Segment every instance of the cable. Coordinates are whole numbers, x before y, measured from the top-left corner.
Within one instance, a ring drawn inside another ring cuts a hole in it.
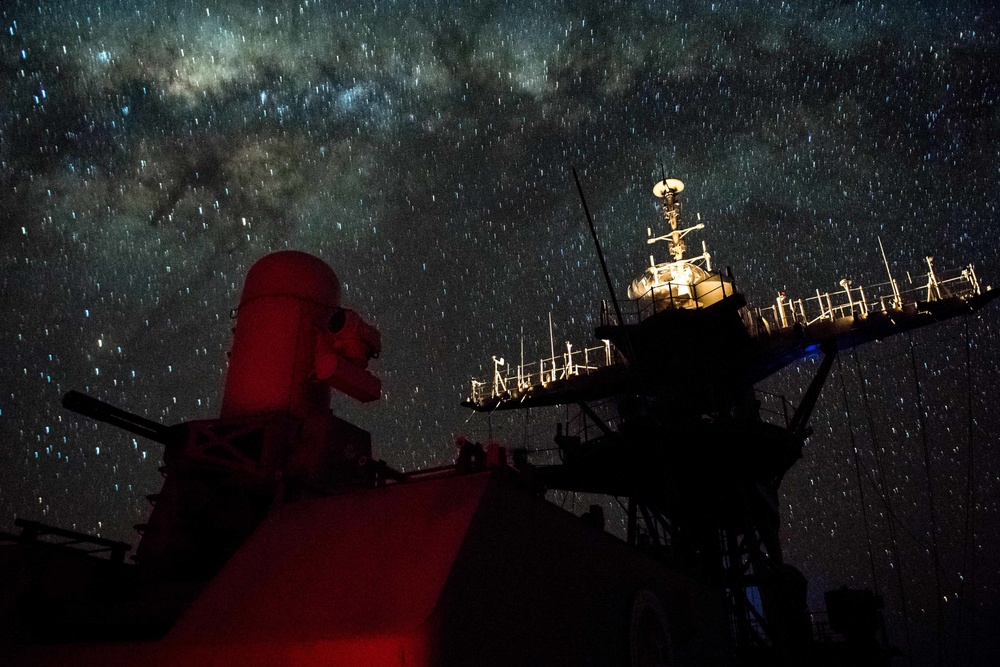
[[[923,447],[924,464],[928,495],[928,502],[931,537],[932,557],[934,567],[937,615],[938,643],[938,664],[942,666],[945,637],[944,616],[941,576],[941,566],[938,549],[937,538],[937,530],[934,505],[934,498],[929,450],[922,396],[915,357],[915,347],[912,332],[907,331],[910,357],[913,373],[918,412],[918,423],[920,428]]]
[[[975,485],[974,465],[975,459],[974,455],[971,366],[971,340],[969,326],[969,317],[967,313],[964,318],[965,348],[965,367],[967,378],[967,454],[963,550],[961,571],[963,576],[959,584],[956,641],[960,651],[962,637],[966,574],[970,582],[970,606],[974,614],[975,578],[975,558],[970,556],[975,527],[974,507]],[[974,656],[975,626],[973,621],[969,645],[969,657]]]
[[[902,563],[899,557],[899,550],[895,527],[896,520],[889,497],[884,466],[880,455],[872,411],[868,395],[867,386],[857,354],[852,352],[857,374],[862,388],[863,403],[865,407],[872,447],[883,492],[881,496],[890,518],[887,524],[889,530],[892,553],[892,558],[896,565],[894,568],[903,612],[902,617],[908,660],[911,667],[914,663],[914,657],[908,617],[906,592],[902,577]]]
[[[890,524],[894,523],[900,527],[913,541],[921,550],[925,551],[929,550],[929,546],[918,536],[916,532],[905,523],[895,512],[887,498],[880,489],[877,481],[873,478],[871,473],[866,467],[862,466],[861,470],[884,507],[890,520]]]
[[[837,360],[838,370],[844,402],[844,406],[847,419],[851,445],[854,461],[865,533],[873,587],[875,595],[879,595],[879,590],[874,559],[872,543],[862,482],[860,460],[851,418],[847,389],[840,357],[838,354]]]
[[[863,392],[862,394],[867,411],[870,433],[873,443],[873,451],[876,461],[876,471],[879,475],[879,480],[874,479],[867,466],[860,466],[860,470],[872,488],[890,520],[889,525],[890,531],[894,532],[892,523],[899,526],[913,541],[921,550],[925,551],[929,550],[929,546],[918,536],[916,532],[901,519],[895,512],[888,497],[888,484],[878,451],[877,442],[872,421],[870,405],[868,403],[867,394]],[[854,358],[860,383],[864,386],[865,382],[857,365],[857,357]],[[898,562],[898,553],[894,542],[893,558]],[[856,449],[859,462],[862,458],[860,450]]]

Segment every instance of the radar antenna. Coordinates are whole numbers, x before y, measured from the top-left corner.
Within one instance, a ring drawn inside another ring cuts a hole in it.
[[[654,237],[651,227],[648,231],[647,243],[652,244],[664,240],[668,241],[669,252],[674,262],[683,260],[686,249],[686,245],[683,239],[689,232],[703,228],[704,224],[700,223],[692,227],[684,229],[679,228],[680,206],[679,195],[684,189],[684,183],[678,179],[664,178],[653,186],[653,194],[661,200],[663,218],[670,227],[670,233],[662,236]]]

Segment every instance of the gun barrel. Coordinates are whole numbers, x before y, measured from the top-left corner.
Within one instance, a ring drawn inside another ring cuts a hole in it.
[[[62,406],[74,412],[113,425],[135,434],[165,445],[173,445],[177,443],[177,436],[175,431],[170,427],[134,414],[82,393],[71,390],[65,394],[62,400]]]

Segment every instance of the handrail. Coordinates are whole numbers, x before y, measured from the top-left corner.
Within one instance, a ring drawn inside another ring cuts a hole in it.
[[[842,281],[843,290],[823,293],[817,290],[816,295],[802,299],[790,299],[784,293],[780,294],[772,306],[756,309],[757,316],[766,323],[768,329],[773,330],[786,328],[797,324],[808,326],[824,320],[832,321],[854,315],[865,315],[876,312],[885,312],[913,304],[955,297],[964,298],[980,293],[980,288],[972,265],[963,268],[946,272],[930,273],[911,279],[911,288],[898,291],[898,299],[889,282],[863,287],[852,287],[849,281]]]
[[[598,369],[613,365],[614,361],[613,345],[608,341],[603,341],[603,345],[574,350],[571,343],[566,342],[566,352],[524,364],[512,365],[506,364],[503,359],[493,358],[494,370],[491,382],[473,380],[470,401],[480,404],[491,398],[502,396],[516,396],[528,389],[537,386],[545,386],[552,382],[580,375],[585,375]]]
[[[22,530],[21,535],[13,535],[5,533],[0,533],[0,541],[10,541],[24,544],[41,543],[59,547],[71,547],[89,555],[102,554],[107,554],[109,561],[123,563],[127,552],[133,547],[127,543],[94,536],[79,532],[51,526],[35,521],[18,518],[13,523]],[[58,541],[40,539],[46,536],[56,537]]]
[[[770,307],[740,310],[749,334],[755,337],[796,326],[809,326],[820,322],[895,310],[918,303],[950,298],[966,298],[980,293],[980,287],[972,264],[962,269],[947,271],[935,271],[910,279],[910,288],[901,290],[898,283],[888,282],[856,288],[846,279],[841,281],[842,290],[831,292],[816,291],[816,295],[792,300],[783,291]],[[577,350],[567,341],[566,352],[523,365],[511,366],[494,356],[493,381],[472,380],[471,402],[481,405],[492,399],[508,400],[520,396],[532,388],[592,372],[617,363],[612,344],[605,340],[603,345]],[[694,284],[665,283],[651,287],[646,293],[623,304],[623,324],[637,324],[646,318],[668,310],[699,310],[736,294],[732,273],[712,272]],[[604,302],[600,312],[601,326],[613,326],[617,324]]]
[[[690,310],[700,310],[722,299],[732,296],[736,291],[732,277],[715,270],[695,283],[677,282],[667,282],[652,286],[644,293],[638,297],[627,301],[623,305],[623,318],[626,324],[634,324],[662,312],[681,309]],[[601,312],[601,325],[606,326],[615,324],[605,306]],[[714,287],[706,288],[714,283]]]

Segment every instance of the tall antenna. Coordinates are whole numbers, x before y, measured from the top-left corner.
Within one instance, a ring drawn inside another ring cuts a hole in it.
[[[572,171],[574,178],[595,246],[606,282],[616,314],[618,324],[622,329],[628,348],[628,355],[634,362],[634,352],[628,332],[625,325],[622,313],[608,270],[601,246],[597,236],[596,230],[576,169],[573,167]]]
[[[606,282],[615,310],[618,323],[620,326],[624,326],[623,316],[618,302],[608,270],[601,246],[598,239],[595,228],[576,169],[574,167],[572,171],[592,236]]]
[[[648,235],[647,244],[653,244],[664,240],[668,242],[668,250],[673,262],[683,261],[686,249],[686,245],[683,239],[690,232],[704,228],[704,224],[700,222],[700,213],[698,217],[699,223],[689,228],[679,228],[680,218],[680,208],[679,195],[684,189],[684,183],[678,179],[664,178],[653,186],[653,195],[661,200],[662,215],[669,228],[668,234],[654,237],[652,228],[648,228]],[[708,259],[707,249],[701,258]]]
[[[900,293],[896,281],[893,279],[885,251],[880,236],[877,237],[879,243],[882,256],[889,280],[889,282],[893,292],[893,307],[898,308],[902,305]]]
[[[553,359],[555,358],[554,349],[553,324],[552,313],[551,309],[548,314],[549,324],[550,350],[551,356]]]
[[[520,333],[520,364],[518,368],[518,390],[522,389],[523,385],[523,374],[522,376],[524,365],[524,326],[522,322]]]
[[[686,248],[683,238],[685,230],[678,230],[680,207],[678,196],[685,186],[681,180],[665,178],[654,186],[654,195],[661,199],[663,217],[670,227],[671,232],[668,239],[669,252],[674,261],[679,261],[683,259]]]

